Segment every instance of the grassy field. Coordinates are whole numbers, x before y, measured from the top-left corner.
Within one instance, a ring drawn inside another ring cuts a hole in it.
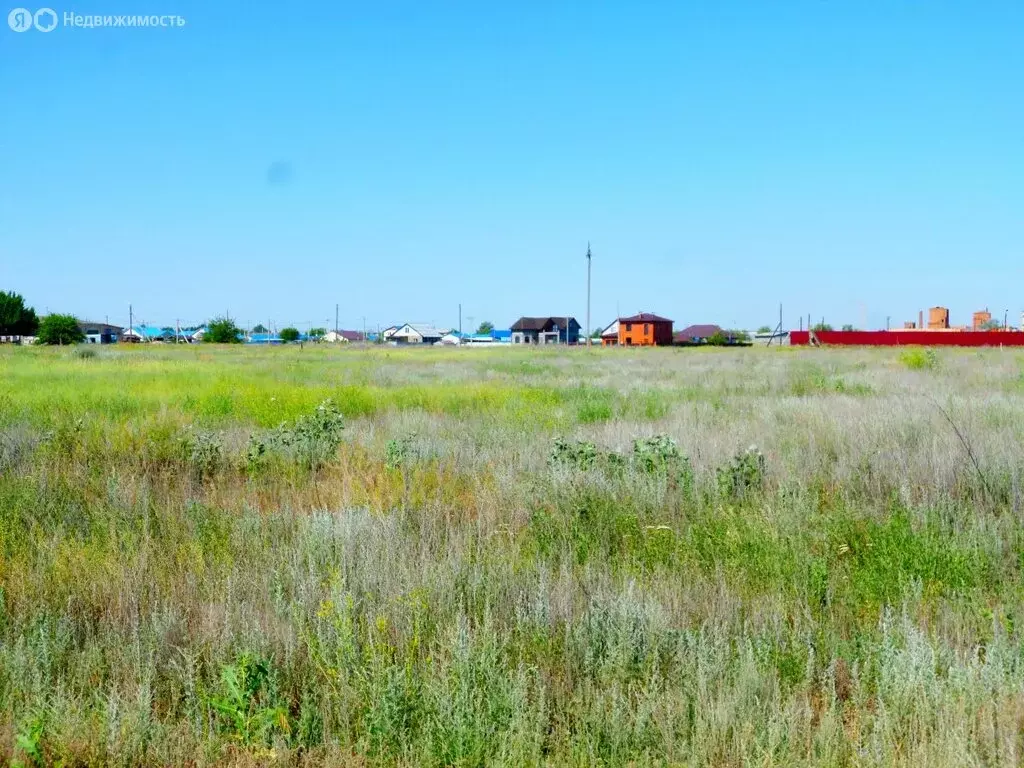
[[[340,350],[300,349],[108,348],[97,350],[0,348],[0,761],[32,765],[517,765],[1012,766],[1024,762],[1024,533],[1024,355],[1009,351],[835,350]]]

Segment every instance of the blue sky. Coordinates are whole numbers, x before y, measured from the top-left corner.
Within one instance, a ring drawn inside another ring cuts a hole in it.
[[[791,327],[800,315],[875,327],[912,318],[929,305],[950,306],[955,324],[983,306],[1018,319],[1024,303],[1024,2],[873,2],[867,1],[654,3],[532,2],[347,2],[290,4],[148,1],[53,6],[59,14],[181,14],[184,29],[57,29],[50,33],[0,31],[0,289],[17,289],[37,308],[126,323],[129,301],[147,323],[196,323],[226,310],[243,323],[332,325],[336,302],[345,328],[415,320],[446,324],[487,319],[505,327],[521,314],[573,314],[585,322],[585,247],[593,246],[592,326],[644,309],[676,320],[752,327],[773,321],[782,301]]]

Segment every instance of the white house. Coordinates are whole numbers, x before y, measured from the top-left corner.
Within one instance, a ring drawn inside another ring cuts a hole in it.
[[[619,320],[617,319],[601,331],[600,337],[602,345],[612,346],[618,344],[619,328]]]
[[[389,335],[385,332],[384,340],[399,344],[433,344],[440,341],[446,333],[432,326],[421,324],[414,325],[407,323],[398,327],[394,332]]]
[[[342,330],[336,331],[331,330],[324,335],[323,340],[328,343],[348,343],[362,341],[362,333],[357,331]]]

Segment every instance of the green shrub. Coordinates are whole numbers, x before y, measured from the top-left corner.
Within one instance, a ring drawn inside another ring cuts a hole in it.
[[[580,471],[585,471],[595,468],[599,458],[599,453],[594,443],[587,441],[577,441],[571,442],[559,436],[555,441],[548,460],[553,465],[560,465],[576,469]]]
[[[736,454],[729,463],[717,469],[716,473],[719,491],[726,496],[736,498],[741,498],[754,491],[760,490],[764,485],[766,463],[763,455],[756,445],[752,445],[746,449]]]
[[[401,469],[407,467],[409,461],[412,456],[412,450],[414,435],[408,435],[404,437],[390,440],[386,443],[385,452],[385,464],[390,469]]]
[[[246,454],[247,466],[250,472],[259,470],[263,465],[268,454],[272,453],[293,460],[307,469],[316,471],[333,457],[341,443],[344,427],[344,417],[332,400],[327,399],[315,408],[313,413],[297,417],[291,424],[283,423],[269,433],[251,436]]]
[[[190,427],[180,441],[185,461],[190,468],[195,479],[201,481],[213,475],[223,465],[223,449],[220,436],[216,433]]]
[[[934,349],[912,348],[901,351],[900,358],[900,362],[910,370],[929,370],[937,368],[938,364],[938,357]]]
[[[215,723],[220,731],[239,744],[246,747],[267,745],[275,733],[290,733],[287,709],[278,703],[269,686],[270,666],[266,661],[244,654],[232,664],[225,665],[221,671],[220,684],[215,692],[206,699],[215,716]]]

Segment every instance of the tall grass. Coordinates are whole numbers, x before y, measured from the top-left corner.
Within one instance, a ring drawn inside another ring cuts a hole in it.
[[[1024,428],[1020,356],[1002,351],[947,353],[924,374],[895,351],[746,350],[558,351],[337,350],[118,348],[85,359],[66,350],[0,349],[0,762],[30,765],[492,765],[567,764],[802,765],[1017,765],[1024,759],[1021,562],[1022,443]],[[976,468],[950,422],[969,440]]]

